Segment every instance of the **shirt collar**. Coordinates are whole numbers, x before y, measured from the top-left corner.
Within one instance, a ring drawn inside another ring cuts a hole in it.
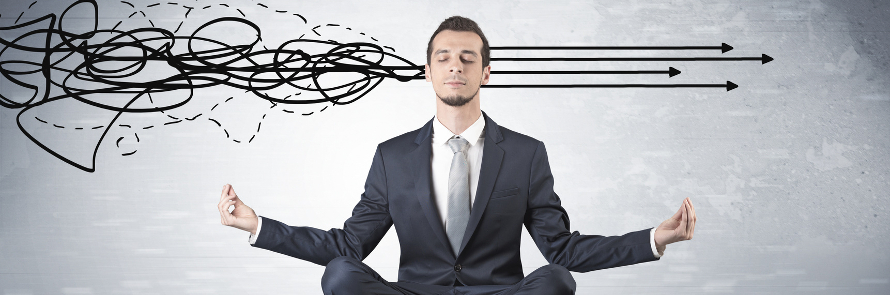
[[[466,139],[468,139],[469,144],[472,146],[476,144],[478,140],[476,140],[484,135],[484,131],[485,123],[484,117],[480,114],[479,118],[460,135]],[[443,143],[455,135],[438,120],[437,115],[433,121],[433,139],[442,139]],[[436,138],[436,134],[445,135],[441,137]]]

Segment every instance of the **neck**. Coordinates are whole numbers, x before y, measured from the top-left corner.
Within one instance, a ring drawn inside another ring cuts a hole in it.
[[[471,101],[464,105],[459,107],[455,107],[444,104],[440,99],[436,98],[437,103],[436,104],[437,109],[436,114],[437,119],[448,129],[455,134],[461,134],[477,120],[481,115],[481,107],[479,101],[478,93]]]

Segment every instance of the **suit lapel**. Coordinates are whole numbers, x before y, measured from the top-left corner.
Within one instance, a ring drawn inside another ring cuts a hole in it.
[[[491,120],[484,112],[482,112],[486,122],[484,143],[481,166],[475,199],[471,212],[470,218],[460,248],[460,252],[462,252],[477,227],[486,208],[496,180],[499,173],[504,154],[504,150],[496,144],[504,139],[501,135],[498,125]]]
[[[431,158],[432,148],[431,143],[432,119],[425,126],[421,128],[419,133],[414,142],[418,144],[417,148],[408,155],[409,159],[409,163],[413,163],[415,178],[414,184],[415,194],[418,198],[420,204],[434,234],[440,241],[445,249],[451,249],[447,236],[441,223],[437,207],[432,195],[431,172]]]

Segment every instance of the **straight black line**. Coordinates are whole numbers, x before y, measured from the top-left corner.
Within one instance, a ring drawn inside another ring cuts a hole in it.
[[[753,60],[762,61],[764,57],[605,57],[581,58],[547,57],[549,58],[491,58],[490,61],[742,61]]]
[[[523,85],[519,84],[513,85],[482,85],[482,88],[727,88],[727,84],[527,84]]]
[[[723,49],[723,46],[538,46],[500,46],[498,47],[490,47],[491,50],[714,50]]]
[[[623,74],[669,74],[669,71],[645,70],[639,71],[491,71],[491,74],[558,74]]]

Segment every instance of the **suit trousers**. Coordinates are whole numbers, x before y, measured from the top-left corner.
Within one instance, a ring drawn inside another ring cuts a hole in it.
[[[550,295],[561,294],[574,294],[576,287],[576,283],[570,273],[565,267],[554,264],[547,265],[539,268],[525,277],[518,283],[511,285],[455,286],[430,285],[406,282],[389,282],[383,279],[378,273],[362,262],[352,257],[340,256],[330,261],[327,265],[322,278],[322,285],[323,293],[327,295],[373,294],[422,295],[432,294],[493,295],[546,294]]]

